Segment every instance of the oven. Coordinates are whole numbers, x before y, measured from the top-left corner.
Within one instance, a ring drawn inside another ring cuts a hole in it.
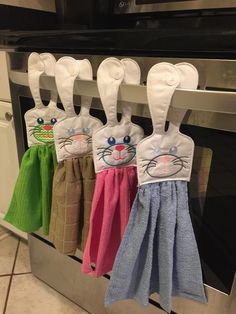
[[[236,280],[235,276],[236,254],[236,230],[235,226],[236,216],[235,206],[236,202],[236,97],[236,61],[232,59],[225,59],[177,57],[140,56],[134,52],[130,56],[138,62],[141,68],[142,76],[142,86],[122,86],[119,95],[119,100],[133,102],[134,121],[143,127],[147,136],[152,130],[145,89],[145,82],[148,70],[158,62],[167,61],[173,64],[184,61],[191,63],[198,69],[200,78],[198,91],[188,91],[178,90],[173,97],[172,106],[190,109],[182,126],[182,131],[193,138],[196,147],[191,181],[189,185],[190,211],[200,253],[205,285],[207,290],[209,301],[207,305],[175,297],[173,304],[173,314],[234,314],[236,310]],[[144,314],[164,313],[160,307],[157,294],[150,297],[150,306],[145,310],[132,301],[119,302],[111,307],[106,309],[103,304],[104,296],[109,278],[109,274],[97,279],[85,276],[80,271],[82,255],[79,249],[74,257],[69,257],[58,253],[47,238],[40,231],[29,235],[30,253],[33,274],[93,314]],[[24,112],[33,106],[27,79],[27,60],[29,52],[12,51],[8,53],[10,84],[19,157],[20,159],[27,148],[26,136],[23,118]],[[79,95],[93,96],[92,114],[105,121],[105,117],[98,98],[98,92],[96,86],[96,76],[93,82],[80,81],[76,83],[75,92],[77,105],[75,110],[79,110]],[[101,62],[112,53],[101,54],[93,53],[62,53],[55,50],[54,54],[57,59],[64,55],[70,55],[77,59],[88,58],[92,64],[94,74]],[[40,83],[42,97],[46,103],[49,98],[49,88],[55,87],[54,78],[43,76]],[[122,57],[113,51],[113,55],[120,59]]]
[[[114,0],[114,12],[117,14],[140,13],[152,12],[185,11],[200,10],[219,9],[236,8],[236,4],[234,0],[223,0],[225,1],[217,0]]]

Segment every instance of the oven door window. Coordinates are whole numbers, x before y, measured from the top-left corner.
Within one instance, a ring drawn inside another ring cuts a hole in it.
[[[208,285],[226,293],[230,294],[235,274],[236,256],[236,244],[235,246],[236,232],[235,224],[236,220],[236,151],[236,133],[186,125],[182,127],[184,133],[192,137],[195,143],[195,149],[192,174],[191,180],[189,185],[190,203],[190,212],[201,258],[204,275],[204,282]]]

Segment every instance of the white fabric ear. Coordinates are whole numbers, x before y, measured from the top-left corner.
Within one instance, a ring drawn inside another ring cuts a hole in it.
[[[180,77],[180,83],[178,87],[178,88],[194,90],[197,89],[199,78],[198,72],[196,68],[191,64],[184,62],[175,65]],[[175,128],[179,129],[181,123],[187,111],[187,110],[179,108],[176,108],[170,107],[168,114],[170,123],[169,126],[169,131],[171,128]]]
[[[119,87],[124,78],[124,68],[122,64],[118,59],[114,58],[106,58],[100,65],[97,72],[97,83],[100,96],[103,106],[107,119],[107,124],[112,125],[117,124],[117,103]]]
[[[54,56],[52,54],[48,53],[42,53],[41,52],[40,57],[44,64],[44,71],[46,75],[55,77],[55,70],[56,60]],[[57,107],[57,104],[58,94],[57,90],[51,90],[50,93],[50,101],[48,105],[50,107]]]
[[[79,78],[83,80],[92,80],[93,78],[93,73],[91,64],[88,59],[83,59],[85,60],[78,61],[80,65],[80,67]],[[80,115],[82,115],[87,116],[89,113],[92,101],[92,97],[85,96],[81,96],[81,106]]]
[[[45,69],[45,66],[39,54],[34,52],[35,53],[31,53],[28,59],[28,80],[30,89],[35,105],[35,107],[39,108],[43,108],[45,106],[44,105],[41,99],[40,92],[39,84],[40,76],[44,73]]]
[[[114,168],[132,166],[136,166],[136,146],[143,137],[143,131],[139,126],[132,123],[130,119],[122,118],[120,122],[117,121],[117,102],[119,86],[125,77],[125,66],[117,59],[113,58],[109,58],[104,60],[99,67],[97,75],[98,87],[101,99],[107,118],[107,124],[95,132],[93,136],[93,152],[95,168],[95,172],[99,172],[109,168]],[[133,82],[133,74],[131,70],[127,75],[126,80],[129,80]],[[135,63],[126,59],[127,63],[131,64],[132,69],[136,70],[137,68]],[[129,112],[127,116],[131,116]]]
[[[72,117],[77,115],[76,114],[74,109],[73,98],[73,94],[74,82],[76,78],[79,74],[79,64],[74,58],[65,56],[59,59],[56,64],[55,69],[55,79],[58,92],[62,103],[66,113],[68,117]]]
[[[57,101],[57,91],[52,89],[51,94],[51,98],[48,106],[44,106],[44,105],[41,99],[39,83],[40,77],[43,73],[52,76],[54,75],[55,59],[51,54],[47,53],[39,54],[33,53],[29,56],[28,63],[28,76],[30,89],[35,103],[35,108],[30,110],[25,113],[25,119],[27,132],[28,146],[36,144],[46,144],[54,142],[53,133],[53,125],[58,121],[62,119],[66,116],[65,112],[61,110],[56,107]]]
[[[153,126],[154,132],[159,133],[164,133],[167,114],[170,104],[172,96],[176,88],[180,83],[180,77],[177,70],[175,66],[171,64],[163,62],[155,65],[151,68],[148,74],[147,81],[148,81],[147,88],[147,95]]]
[[[179,132],[179,126],[182,120],[184,112],[182,110],[178,111],[176,116],[172,116],[169,129],[166,133],[164,130],[166,114],[170,105],[172,96],[176,88],[184,88],[188,87],[195,88],[197,87],[198,76],[195,68],[186,64],[175,66],[166,63],[153,66],[148,74],[147,85],[147,91],[151,115],[154,126],[153,134],[141,141],[137,147],[138,180],[140,185],[149,183],[176,180],[190,181],[194,148],[194,144],[191,138]]]
[[[125,58],[121,60],[122,65],[123,63],[125,74],[124,72],[124,76],[123,83],[133,85],[140,85],[141,73],[140,67],[139,66],[137,62],[129,58]],[[131,121],[132,111],[132,103],[123,101],[122,104],[122,117]]]
[[[80,60],[76,60],[71,57],[63,57],[57,61],[55,73],[56,73],[56,82],[59,94],[63,105],[69,117],[55,124],[54,127],[54,135],[57,158],[59,162],[63,160],[77,157],[92,153],[92,136],[95,130],[96,130],[102,126],[102,122],[89,114],[92,98],[90,97],[81,97],[81,107],[80,114],[77,116],[74,108],[73,97],[74,82],[77,77],[84,80],[92,80],[92,67],[88,59]]]

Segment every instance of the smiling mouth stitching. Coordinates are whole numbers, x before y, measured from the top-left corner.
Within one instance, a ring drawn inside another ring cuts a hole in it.
[[[115,161],[124,160],[127,158],[127,153],[123,158],[120,156],[118,157],[120,158],[117,158],[113,157],[113,158]],[[120,155],[120,153],[118,154]]]

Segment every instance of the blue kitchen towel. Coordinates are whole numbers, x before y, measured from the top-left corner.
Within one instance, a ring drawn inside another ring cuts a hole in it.
[[[141,305],[146,306],[149,304],[149,295],[155,292],[160,293],[160,303],[163,309],[169,313],[171,310],[171,296],[179,296],[199,301],[205,303],[206,299],[202,278],[201,266],[196,242],[190,217],[188,205],[187,181],[166,181],[162,182],[151,183],[140,186],[131,211],[129,222],[117,254],[105,300],[105,305],[109,305],[117,301],[125,299],[136,299]]]

